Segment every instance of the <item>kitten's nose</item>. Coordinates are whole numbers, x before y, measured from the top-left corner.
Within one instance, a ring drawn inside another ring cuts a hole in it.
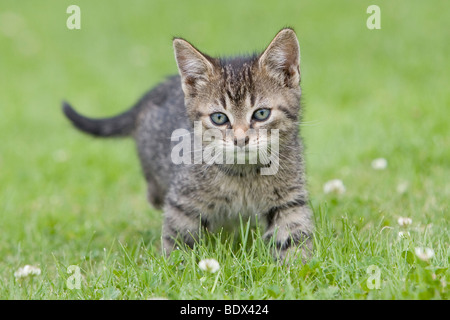
[[[241,147],[243,147],[248,144],[249,140],[249,136],[247,135],[245,131],[239,128],[234,131],[234,145]]]
[[[241,147],[242,147],[248,144],[249,140],[249,137],[247,136],[244,137],[246,138],[239,139],[235,137],[234,140],[234,145]]]

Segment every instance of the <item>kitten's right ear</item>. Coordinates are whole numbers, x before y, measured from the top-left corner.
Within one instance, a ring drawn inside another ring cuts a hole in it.
[[[214,66],[211,58],[203,54],[188,42],[186,40],[179,38],[174,38],[173,44],[175,56],[182,82],[182,88],[185,94],[190,96],[195,95],[197,90],[203,85],[207,83],[214,71]]]

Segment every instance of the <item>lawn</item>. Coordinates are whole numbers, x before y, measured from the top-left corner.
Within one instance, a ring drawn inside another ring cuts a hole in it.
[[[173,1],[41,1],[37,4],[26,1],[3,0],[0,4],[0,299],[449,299],[450,265],[449,207],[450,189],[450,72],[450,3],[423,1]],[[178,250],[167,259],[160,255],[162,212],[151,208],[146,201],[146,189],[132,139],[98,140],[77,132],[61,114],[61,100],[67,100],[83,113],[92,117],[113,115],[130,107],[143,93],[169,75],[177,72],[171,42],[174,36],[184,37],[210,55],[228,55],[262,50],[283,26],[293,26],[300,40],[303,102],[303,121],[300,132],[305,142],[308,186],[316,221],[315,254],[307,264],[295,264],[288,268],[273,261],[257,230],[249,229],[244,220],[236,239],[224,234],[207,236],[192,250]],[[68,30],[66,8],[75,2],[81,9],[81,30]],[[369,16],[365,9],[373,3],[381,8],[381,29],[369,30],[365,24]],[[206,258],[215,258],[220,264],[219,272],[211,273],[200,270],[198,262]],[[324,183],[339,178],[346,188],[342,194],[324,192]],[[41,274],[20,278],[15,272],[26,264],[38,267]],[[387,160],[386,168],[374,169],[371,162],[379,157]],[[418,248],[430,248],[434,254],[424,258],[416,252]],[[400,226],[399,217],[411,218],[411,224]],[[75,275],[80,275],[80,285],[73,287]]]

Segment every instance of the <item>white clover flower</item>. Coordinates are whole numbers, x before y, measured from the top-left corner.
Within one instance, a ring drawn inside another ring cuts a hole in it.
[[[399,225],[403,227],[403,226],[407,226],[412,224],[412,219],[408,217],[399,217],[397,221]]]
[[[325,183],[323,189],[326,194],[331,193],[341,194],[345,193],[346,189],[341,179],[334,179]]]
[[[33,266],[29,265],[25,265],[23,268],[19,268],[14,274],[15,278],[19,279],[26,278],[30,276],[37,276],[41,274],[41,272],[40,268]]]
[[[378,159],[374,159],[371,164],[372,168],[376,170],[382,170],[386,169],[387,165],[387,160],[383,158],[376,158]]]
[[[409,232],[405,232],[401,231],[398,234],[398,238],[401,239],[408,239],[406,238],[410,237],[410,233]]]
[[[415,253],[418,258],[423,261],[428,261],[434,257],[434,250],[430,248],[426,248],[418,247],[419,248],[415,248]]]
[[[204,271],[211,273],[213,273],[217,272],[220,268],[220,266],[217,260],[213,259],[204,259],[199,262],[199,268]]]
[[[398,184],[396,189],[399,194],[403,194],[408,190],[409,184],[408,182],[402,182]]]

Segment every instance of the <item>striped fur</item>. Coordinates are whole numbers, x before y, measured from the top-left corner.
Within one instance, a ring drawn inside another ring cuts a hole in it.
[[[306,191],[302,141],[299,137],[300,105],[300,71],[299,66],[300,52],[297,38],[293,30],[288,28],[280,31],[262,53],[230,58],[214,58],[202,53],[188,42],[180,38],[173,39],[175,55],[180,75],[171,77],[145,95],[132,109],[119,116],[103,119],[89,119],[78,114],[71,108],[65,107],[66,114],[80,130],[99,136],[117,136],[129,134],[135,138],[140,161],[148,186],[148,199],[155,207],[164,209],[163,247],[167,255],[173,249],[177,239],[192,247],[202,230],[214,231],[222,229],[236,229],[239,225],[239,218],[261,221],[265,230],[264,238],[274,240],[274,257],[285,259],[300,256],[305,260],[312,250],[313,216],[308,206],[308,195]],[[237,135],[243,132],[246,136],[244,143],[269,144],[257,133],[257,129],[279,129],[279,160],[263,163],[260,158],[256,164],[185,164],[175,165],[170,157],[174,143],[169,140],[174,129],[184,128],[192,134],[195,121],[200,121],[203,130],[214,128],[221,130],[224,145],[233,143],[225,133],[227,128]],[[210,115],[215,112],[224,112],[230,120],[226,125],[218,127],[211,122]],[[251,114],[260,107],[270,109],[270,117],[264,121],[255,120]],[[275,163],[279,166],[278,171],[271,175],[261,175],[262,170]]]

